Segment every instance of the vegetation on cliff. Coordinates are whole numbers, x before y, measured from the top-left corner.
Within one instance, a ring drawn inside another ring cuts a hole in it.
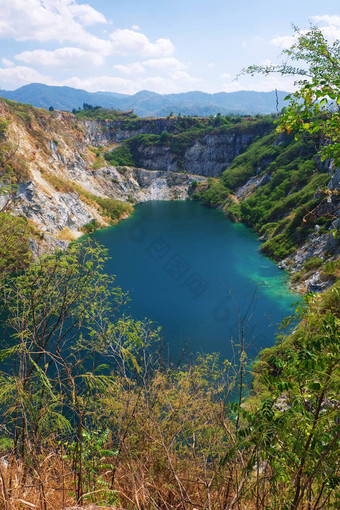
[[[270,130],[273,124],[273,116],[262,116],[258,115],[257,117],[226,116],[218,115],[207,118],[183,117],[173,118],[171,124],[171,132],[165,130],[160,134],[139,134],[130,138],[119,147],[111,151],[106,152],[105,159],[111,164],[116,164],[130,166],[141,166],[141,160],[144,149],[150,146],[158,147],[170,152],[180,170],[183,166],[183,161],[186,151],[196,143],[209,134],[216,136],[222,135],[241,136],[246,133],[259,136]]]
[[[28,248],[28,236],[33,237],[39,245],[43,243],[46,230],[45,218],[48,223],[47,235],[52,234],[65,241],[74,240],[87,222],[91,222],[91,228],[115,223],[132,212],[132,205],[107,196],[101,191],[93,190],[93,172],[97,165],[105,166],[105,161],[98,149],[93,154],[93,148],[87,144],[86,136],[80,124],[71,113],[47,111],[8,100],[0,100],[0,210],[3,214],[2,219],[12,225],[26,223],[26,239],[22,246]],[[69,202],[73,202],[73,209],[69,206]],[[80,173],[83,178],[79,184]],[[47,212],[49,206],[54,210]]]
[[[204,186],[197,189],[193,197],[203,200],[208,205],[224,205],[231,217],[250,225],[264,237],[263,251],[275,259],[280,260],[291,254],[302,244],[317,225],[319,234],[324,233],[338,217],[338,190],[329,190],[330,170],[340,165],[339,152],[340,143],[339,120],[340,97],[339,76],[339,40],[329,45],[319,29],[312,27],[308,32],[296,32],[296,41],[289,50],[284,50],[284,56],[299,62],[300,67],[295,67],[286,62],[277,66],[253,66],[243,71],[252,74],[259,72],[266,74],[274,72],[300,76],[299,89],[288,97],[289,103],[279,118],[276,133],[272,133],[251,145],[242,155],[238,156],[223,174],[219,182],[210,182],[207,190]]]
[[[330,177],[327,168],[317,167],[315,160],[318,150],[318,139],[308,139],[296,141],[286,136],[279,141],[273,132],[253,143],[243,154],[236,157],[232,164],[222,175],[219,181],[210,181],[207,186],[199,186],[192,197],[202,200],[206,205],[212,206],[225,205],[226,210],[235,220],[243,222],[251,226],[264,237],[265,242],[262,246],[263,251],[277,260],[281,260],[296,250],[313,230],[316,223],[326,230],[332,222],[333,217],[325,206],[324,214],[319,214],[316,221],[313,211],[327,200],[327,187]]]
[[[2,200],[0,203],[0,282],[6,273],[10,272],[14,272],[23,268],[31,259],[31,254],[29,248],[29,236],[30,230],[25,218],[17,218],[8,213],[12,204],[13,192],[15,192],[18,180],[26,174],[25,169],[25,165],[21,165],[21,161],[16,155],[16,148],[6,140],[6,134],[8,127],[8,123],[0,119],[0,197]]]

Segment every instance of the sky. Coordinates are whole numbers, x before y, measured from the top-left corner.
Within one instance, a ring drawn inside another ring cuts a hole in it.
[[[199,90],[211,93],[244,90],[269,91],[275,89],[292,91],[295,85],[292,78],[273,75],[266,77],[237,76],[242,68],[255,64],[278,63],[283,48],[289,47],[293,40],[293,25],[305,30],[311,23],[320,27],[331,43],[340,37],[340,0],[286,0],[280,3],[269,0],[87,0],[0,0],[0,89],[12,90],[29,83],[42,83],[50,85],[64,85],[91,91],[106,91],[133,94],[141,90],[148,90],[164,94]]]

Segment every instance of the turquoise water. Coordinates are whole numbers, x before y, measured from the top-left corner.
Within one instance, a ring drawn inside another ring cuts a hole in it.
[[[233,223],[226,218],[223,212],[206,208],[197,202],[185,201],[153,201],[137,205],[135,213],[131,217],[115,226],[95,232],[94,238],[108,248],[111,259],[105,268],[108,273],[116,275],[116,283],[129,293],[131,300],[128,306],[129,313],[136,319],[148,318],[162,326],[162,336],[171,356],[178,356],[183,348],[192,353],[218,351],[225,357],[231,358],[239,339],[240,317],[246,330],[246,342],[250,356],[254,357],[260,349],[273,345],[278,326],[282,319],[291,313],[291,305],[299,298],[288,289],[286,275],[270,260],[259,253],[260,243],[254,233],[243,225]]]

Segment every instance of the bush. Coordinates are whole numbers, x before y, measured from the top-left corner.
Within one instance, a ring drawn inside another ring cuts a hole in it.
[[[94,232],[100,227],[99,223],[96,218],[93,218],[90,222],[84,225],[83,226],[81,229],[84,233],[89,234]]]
[[[304,267],[305,270],[317,269],[318,268],[323,264],[323,260],[316,256],[314,256],[310,258],[305,262]]]
[[[107,161],[113,166],[130,166],[134,167],[137,166],[135,159],[132,154],[130,148],[128,144],[123,144],[114,150],[109,152],[106,152],[104,156]]]

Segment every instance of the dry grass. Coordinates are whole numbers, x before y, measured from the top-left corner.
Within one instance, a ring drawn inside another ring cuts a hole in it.
[[[94,171],[106,166],[107,165],[106,161],[102,155],[100,153],[100,155],[96,157],[96,159],[93,164],[92,167],[92,168]]]
[[[76,238],[69,228],[70,227],[65,227],[65,228],[61,230],[58,234],[58,238],[63,241],[68,241],[70,242],[76,239]]]
[[[41,173],[44,179],[57,191],[63,193],[73,193],[76,191],[75,190],[71,183],[70,183],[59,176],[53,173],[45,171],[46,170],[41,169]]]
[[[168,510],[176,508],[181,510],[208,509],[223,510],[227,502],[232,500],[233,494],[230,490],[227,469],[223,478],[206,480],[203,473],[194,470],[185,461],[181,465],[175,454],[171,455],[167,464],[162,466],[162,459],[156,459],[151,450],[138,458],[122,461],[115,466],[113,490],[116,495],[116,501],[109,503],[100,499],[101,488],[86,497],[82,506],[78,506],[74,493],[74,482],[76,475],[73,471],[71,462],[55,452],[47,452],[34,460],[34,467],[27,468],[24,464],[11,458],[0,464],[0,510],[25,510],[29,509],[50,510],[82,509],[93,510],[100,508],[135,510]],[[249,501],[246,509],[250,510],[255,507]],[[98,498],[97,502],[91,501],[91,497]]]
[[[120,219],[125,218],[133,212],[133,207],[128,203],[124,203],[118,200],[100,197],[95,195],[88,191],[78,184],[73,183],[74,189],[79,195],[82,201],[86,203],[88,206],[93,208],[97,210],[107,223],[112,225],[117,223]]]
[[[46,452],[46,455],[34,459],[34,465],[28,470],[25,464],[16,460],[12,457],[1,459],[0,470],[0,476],[1,480],[0,507],[1,510],[23,510],[32,509],[47,510],[49,509],[60,510],[75,503],[74,498],[70,493],[72,490],[73,480],[72,473],[61,456],[51,452]]]

